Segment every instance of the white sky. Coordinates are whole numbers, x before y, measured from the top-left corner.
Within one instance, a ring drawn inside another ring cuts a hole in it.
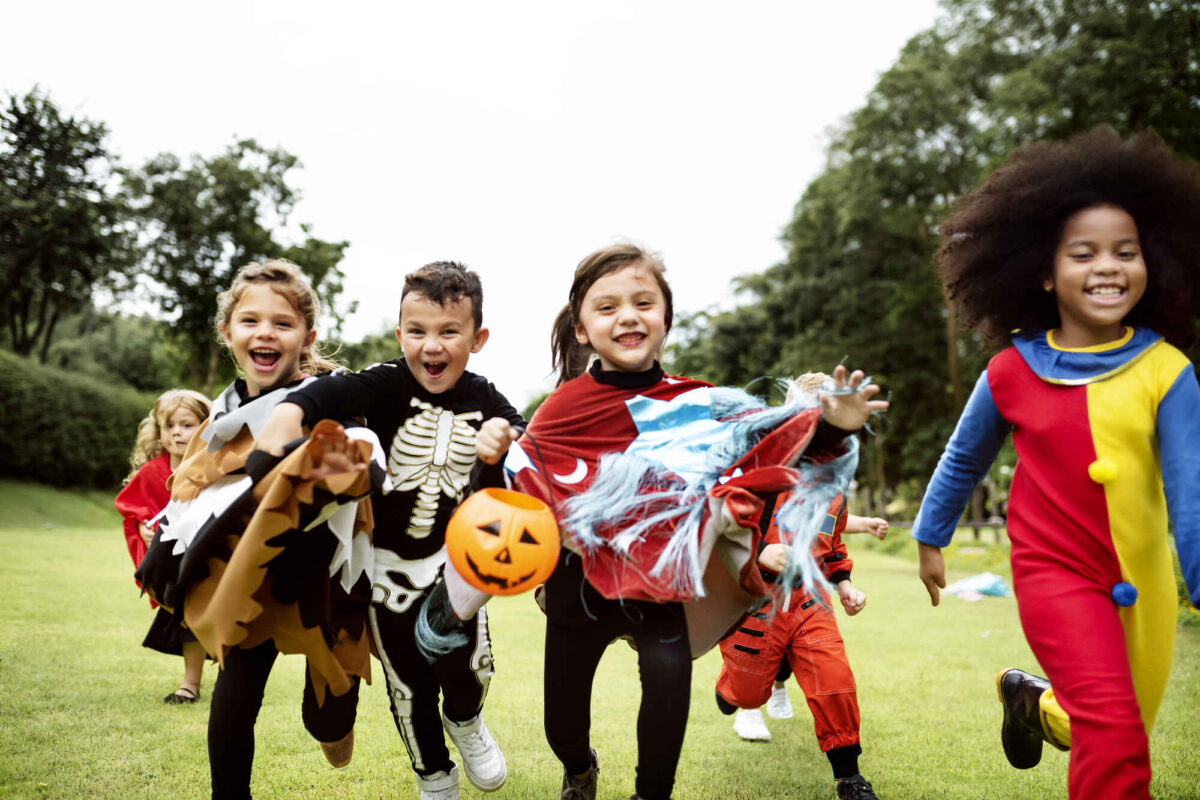
[[[828,129],[857,107],[911,35],[933,24],[936,0],[764,0],[760,2],[231,2],[43,2],[4,5],[5,42],[0,51],[0,90],[19,94],[38,83],[62,109],[108,124],[110,149],[132,166],[159,152],[213,155],[240,136],[294,152],[305,166],[291,175],[304,197],[290,221],[311,223],[316,237],[352,242],[342,267],[348,277],[345,296],[360,303],[345,332],[350,340],[394,326],[403,274],[433,260],[463,260],[483,277],[485,321],[493,337],[469,368],[492,379],[517,407],[550,386],[549,328],[568,291],[574,266],[591,250],[621,238],[639,242],[664,254],[678,314],[729,301],[730,278],[766,268],[784,256],[778,238],[803,190],[821,168]]]

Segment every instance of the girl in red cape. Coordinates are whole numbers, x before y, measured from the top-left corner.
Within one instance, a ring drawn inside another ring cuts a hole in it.
[[[167,481],[179,463],[191,438],[210,412],[212,403],[202,395],[191,390],[169,390],[157,398],[149,414],[141,421],[130,460],[131,470],[115,500],[115,506],[122,516],[125,538],[135,568],[141,564],[153,535],[158,516],[170,499]],[[198,697],[205,655],[203,648],[186,630],[170,624],[170,612],[159,610],[143,645],[170,654],[184,656],[184,676],[178,689],[163,699],[168,704],[194,703]],[[152,609],[158,605],[151,600]]]
[[[863,373],[835,370],[836,391],[822,395],[820,408],[782,412],[747,436],[730,435],[745,419],[763,419],[762,409],[718,411],[729,394],[700,381],[665,375],[657,359],[673,318],[672,297],[660,257],[631,244],[617,244],[588,255],[577,267],[568,302],[557,319],[552,340],[561,383],[540,407],[523,436],[510,448],[505,462],[515,488],[543,498],[554,507],[564,534],[562,556],[546,584],[545,727],[550,746],[564,766],[561,800],[595,800],[599,759],[589,743],[591,693],[595,670],[609,642],[630,636],[638,652],[642,697],[637,726],[638,756],[635,799],[669,800],[687,723],[692,657],[712,645],[766,590],[749,554],[765,494],[796,486],[800,454],[821,454],[824,462],[844,455],[852,473],[856,450],[845,439],[887,402],[869,400],[879,388],[865,383]],[[717,558],[712,530],[721,524],[748,534],[737,542],[743,567],[730,579],[726,550]],[[696,625],[688,610],[721,605],[738,610],[715,634]],[[815,532],[831,494],[812,516]],[[508,450],[508,440],[500,436],[495,451]],[[689,502],[681,513],[680,495]]]

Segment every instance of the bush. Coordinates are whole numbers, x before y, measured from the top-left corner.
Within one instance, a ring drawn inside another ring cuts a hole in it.
[[[118,487],[128,470],[128,461],[139,423],[153,404],[154,396],[89,377],[41,365],[31,360],[0,350],[0,369],[4,376],[0,386],[0,475],[57,486],[111,489]]]

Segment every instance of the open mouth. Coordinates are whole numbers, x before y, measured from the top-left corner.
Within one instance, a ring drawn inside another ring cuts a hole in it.
[[[250,357],[255,367],[261,370],[268,370],[274,367],[280,358],[280,354],[278,351],[262,348],[250,350]]]
[[[435,380],[439,378],[445,373],[447,366],[446,362],[437,362],[433,363],[427,363],[423,364],[424,371],[429,378]]]
[[[642,333],[628,333],[620,336],[616,338],[616,342],[623,346],[630,347],[634,347],[641,344],[646,339],[646,335]]]

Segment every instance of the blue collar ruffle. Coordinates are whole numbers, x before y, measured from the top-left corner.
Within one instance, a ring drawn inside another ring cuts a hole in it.
[[[1131,367],[1163,339],[1160,335],[1148,328],[1128,328],[1122,339],[1102,347],[1078,349],[1062,349],[1051,344],[1051,334],[1046,331],[1038,331],[1027,334],[1019,333],[1013,337],[1013,345],[1026,363],[1037,376],[1050,383],[1068,385],[1082,385],[1107,379]]]

